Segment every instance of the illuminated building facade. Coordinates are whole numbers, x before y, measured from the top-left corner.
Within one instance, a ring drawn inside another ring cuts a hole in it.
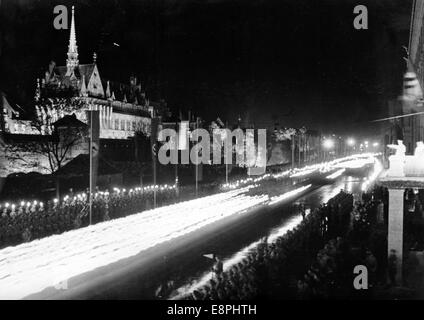
[[[21,140],[25,138],[31,140],[39,138],[35,136],[48,136],[52,134],[52,124],[66,116],[75,115],[78,120],[87,124],[87,110],[98,110],[99,114],[101,146],[105,148],[108,156],[116,150],[121,154],[122,145],[126,148],[134,147],[130,140],[138,133],[146,137],[150,136],[152,117],[162,113],[166,106],[164,100],[159,103],[150,102],[136,77],[131,77],[128,84],[118,83],[101,77],[97,61],[97,56],[94,52],[92,62],[87,64],[81,64],[79,60],[76,35],[75,12],[72,7],[72,15],[66,65],[58,66],[52,60],[41,79],[37,79],[34,116],[30,119],[23,119],[17,107],[13,107],[7,101],[5,95],[1,96],[3,109],[1,123],[1,129],[6,141],[13,143],[16,139]],[[31,168],[24,168],[24,172],[33,171],[46,172],[35,167]],[[16,173],[20,168],[10,170]],[[84,150],[87,148],[77,147],[77,149]],[[134,154],[129,149],[128,154]],[[34,123],[40,124],[34,127]],[[7,170],[0,175],[6,174]]]

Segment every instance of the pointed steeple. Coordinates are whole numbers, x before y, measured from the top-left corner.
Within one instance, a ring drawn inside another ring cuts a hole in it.
[[[70,36],[67,55],[67,71],[66,76],[72,76],[74,73],[74,69],[79,65],[78,56],[78,48],[76,42],[75,22],[74,13],[74,6],[72,6],[72,16],[71,25]]]
[[[40,98],[41,94],[40,85],[40,80],[41,79],[37,78],[37,84],[35,93],[35,97],[34,97],[36,102],[38,102]]]
[[[106,98],[110,98],[111,96],[110,85],[109,81],[107,81],[106,96]]]
[[[85,82],[85,76],[82,76],[82,82],[80,90],[80,96],[87,96],[87,88]]]

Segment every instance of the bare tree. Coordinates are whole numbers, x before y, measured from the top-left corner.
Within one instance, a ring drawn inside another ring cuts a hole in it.
[[[83,146],[87,136],[87,126],[83,123],[77,120],[75,115],[67,115],[70,123],[63,123],[59,125],[57,111],[54,116],[50,113],[43,112],[31,121],[32,130],[34,134],[28,136],[28,139],[22,140],[14,139],[12,135],[8,140],[5,146],[5,152],[6,158],[10,161],[17,161],[26,166],[34,166],[43,156],[47,161],[49,166],[42,168],[52,173],[60,169],[70,158],[72,149],[78,146]],[[61,122],[66,118],[62,117]]]

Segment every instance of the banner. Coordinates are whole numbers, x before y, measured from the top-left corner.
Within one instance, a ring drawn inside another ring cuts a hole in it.
[[[96,188],[98,171],[99,155],[99,145],[100,129],[99,110],[90,110],[92,111],[87,111],[87,115],[89,132],[89,146],[90,168],[90,192],[94,193]]]
[[[152,157],[155,159],[157,156],[158,148],[157,144],[158,140],[159,128],[159,118],[152,118],[151,121],[151,132],[150,139],[151,143]]]
[[[189,141],[188,143],[189,135],[189,121],[181,121],[179,126],[178,139],[178,149],[181,150],[187,150],[189,146]]]

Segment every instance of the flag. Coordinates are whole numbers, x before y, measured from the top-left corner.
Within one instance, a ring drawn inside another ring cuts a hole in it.
[[[217,124],[222,128],[222,127],[226,127],[225,126],[221,119],[218,117],[216,120]]]
[[[90,156],[90,165],[91,169],[90,176],[90,192],[93,194],[97,183],[98,166],[99,158],[99,138],[100,134],[99,115],[99,110],[91,110],[87,112],[88,123],[90,138],[89,148],[90,152],[89,154]]]
[[[189,146],[188,145],[189,124],[189,121],[181,121],[180,124],[180,129],[178,133],[178,149],[181,150],[187,150]]]
[[[197,170],[197,171],[196,178],[195,176],[197,182],[199,182],[203,181],[203,163],[199,163],[196,167],[195,165],[195,170]]]
[[[423,94],[421,86],[419,81],[415,72],[410,71],[405,73],[404,77],[403,88],[403,94],[404,98],[414,100],[418,100],[418,101],[423,99]]]
[[[153,158],[155,158],[157,155],[157,146],[159,127],[159,119],[157,118],[152,118],[151,121],[151,132],[150,139],[151,143],[152,153]]]

